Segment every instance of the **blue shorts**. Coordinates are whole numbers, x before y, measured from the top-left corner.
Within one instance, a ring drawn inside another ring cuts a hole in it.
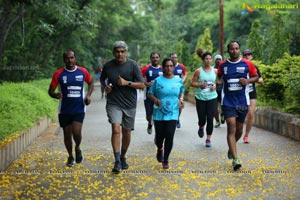
[[[60,127],[64,128],[65,127],[71,124],[73,123],[71,122],[77,121],[75,122],[83,123],[84,117],[85,117],[85,113],[77,113],[75,114],[60,114],[58,115]]]
[[[154,102],[152,101],[148,98],[147,97],[145,101],[144,99],[145,112],[146,110],[146,116],[150,116],[153,115],[153,110]]]
[[[231,107],[223,106],[222,104],[222,114],[224,115],[225,119],[227,118],[234,117],[237,119],[235,120],[241,123],[245,123],[244,122],[248,112],[248,106],[243,106]]]

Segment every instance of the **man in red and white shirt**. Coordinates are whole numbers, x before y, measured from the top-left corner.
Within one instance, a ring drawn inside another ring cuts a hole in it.
[[[82,67],[76,65],[76,58],[74,52],[70,50],[64,52],[63,57],[64,62],[66,66],[57,70],[53,75],[52,80],[50,84],[48,92],[51,97],[55,98],[60,100],[59,105],[58,116],[60,125],[63,129],[64,135],[64,140],[65,146],[69,155],[66,165],[70,167],[74,165],[74,159],[72,151],[72,137],[74,138],[75,144],[75,153],[76,157],[75,159],[76,163],[81,163],[83,159],[82,153],[80,147],[82,137],[81,135],[82,125],[85,115],[85,105],[89,105],[91,100],[90,99],[93,89],[93,83],[92,78],[86,69]],[[84,82],[88,83],[88,91],[86,96],[84,90]],[[58,86],[60,90],[56,93],[55,91]]]
[[[234,170],[238,170],[241,166],[240,160],[238,159],[237,152],[237,148],[236,144],[242,135],[243,127],[244,122],[248,112],[248,106],[250,105],[249,90],[249,84],[257,81],[258,77],[256,68],[254,64],[250,61],[240,57],[240,45],[238,41],[231,41],[227,47],[227,51],[230,57],[230,58],[220,63],[218,67],[218,77],[223,79],[223,83],[221,104],[222,106],[222,112],[224,115],[227,125],[227,141],[229,148],[227,155],[229,159],[233,159],[232,165]]]

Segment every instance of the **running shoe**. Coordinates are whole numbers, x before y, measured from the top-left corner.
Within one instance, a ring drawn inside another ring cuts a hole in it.
[[[176,124],[177,129],[178,128],[181,128],[181,124],[179,119]]]
[[[210,140],[208,139],[206,139],[206,147],[211,147],[212,145]]]
[[[198,132],[198,136],[201,138],[203,138],[204,134],[204,129],[199,127]]]
[[[120,161],[116,161],[112,170],[113,173],[117,174],[121,172],[121,162]]]
[[[232,164],[234,171],[235,171],[241,168],[242,165],[241,164],[239,159],[237,158],[235,158],[232,163]]]
[[[121,169],[124,169],[122,170],[127,169],[129,168],[129,166],[126,161],[126,158],[124,157],[120,159],[121,163]]]
[[[244,136],[243,141],[244,139],[244,143],[249,143],[249,137],[248,136]]]
[[[147,131],[148,134],[152,134],[152,124],[148,124]]]
[[[221,123],[224,124],[225,122],[225,118],[223,114],[221,114]]]
[[[162,162],[162,165],[163,169],[169,169],[170,167],[169,163],[167,162],[169,161],[164,161],[166,162]]]
[[[74,164],[74,160],[73,156],[69,156],[66,164],[68,167],[72,167]]]
[[[161,163],[163,160],[163,148],[159,149],[158,148],[156,156],[157,160],[157,161]]]
[[[76,164],[77,163],[81,163],[83,161],[83,157],[82,152],[81,150],[75,150],[76,157],[75,155]]]
[[[231,150],[228,150],[227,155],[228,159],[233,159],[233,156],[231,152],[229,151]]]
[[[221,123],[220,125],[220,122],[216,122],[215,126],[213,127],[217,128],[220,127]]]

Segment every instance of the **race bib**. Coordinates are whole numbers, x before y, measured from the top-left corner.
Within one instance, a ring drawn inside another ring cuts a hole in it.
[[[205,92],[209,92],[212,85],[213,85],[212,81],[207,81],[206,84],[207,82],[206,88],[205,88],[201,91]]]
[[[243,87],[240,82],[239,79],[230,79],[226,82],[228,82],[228,90],[231,91],[235,91],[242,90],[243,88]]]

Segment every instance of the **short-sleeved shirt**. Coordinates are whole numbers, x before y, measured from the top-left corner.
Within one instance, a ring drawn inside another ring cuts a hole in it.
[[[186,73],[186,67],[181,63],[177,63],[177,65],[175,67],[174,71],[174,75],[180,77],[181,79],[183,75],[184,76]]]
[[[143,68],[142,73],[143,77],[144,77],[146,82],[152,82],[158,77],[163,75],[163,71],[161,66],[155,67],[154,68],[151,64]],[[151,104],[151,100],[147,97],[147,93],[149,89],[150,88],[145,86],[144,93],[144,100],[149,101],[150,101]]]
[[[55,88],[59,86],[59,89],[63,96],[60,100],[59,105],[59,111],[58,109],[59,114],[71,114],[84,113],[85,111],[84,96],[85,98],[84,87],[84,82],[89,84],[92,82],[92,78],[88,72],[85,68],[76,65],[74,70],[68,70],[67,68],[63,67],[57,70],[53,75],[51,83],[51,88]]]
[[[146,80],[146,82],[150,82],[152,81],[159,76],[163,75],[162,67],[161,66],[155,67],[151,66],[153,65],[149,65],[145,67],[142,71],[143,78],[144,76]]]
[[[218,76],[223,76],[223,81],[222,96],[221,105],[229,107],[247,106],[250,104],[249,91],[249,83],[245,86],[241,85],[239,79],[242,78],[248,79],[253,76],[257,76],[257,71],[254,65],[251,61],[242,58],[235,62],[228,60],[221,62],[218,68]]]
[[[118,86],[118,77],[120,76],[128,81],[135,82],[143,82],[143,78],[139,67],[136,62],[128,58],[125,63],[121,64],[121,65],[115,62],[115,58],[105,64],[102,72],[101,79],[107,79],[108,84],[112,84],[112,91],[107,94],[107,104],[119,106],[120,108],[127,109],[136,108],[137,98],[137,94],[136,89],[128,86]]]
[[[162,105],[158,107],[159,106],[154,105],[153,119],[156,120],[163,121],[174,120],[178,120],[179,112],[179,98],[180,94],[184,93],[184,87],[182,81],[179,77],[174,76],[174,77],[170,79],[163,77],[165,76],[160,76],[154,80],[154,82],[147,93],[152,94],[159,99],[162,103]]]

